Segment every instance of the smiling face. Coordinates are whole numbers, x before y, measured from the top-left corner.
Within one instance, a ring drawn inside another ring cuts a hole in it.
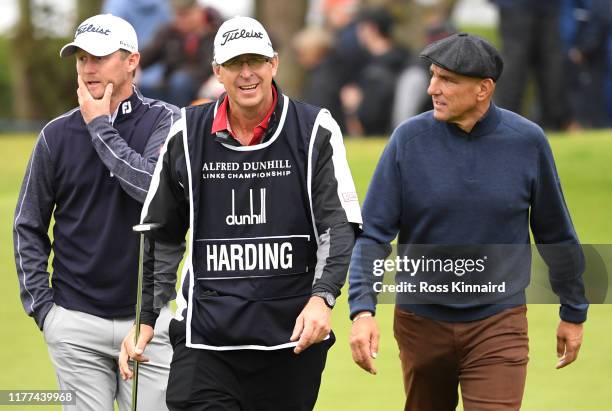
[[[214,67],[215,74],[219,82],[223,84],[227,93],[230,104],[230,109],[237,108],[244,111],[266,112],[272,103],[273,99],[272,91],[271,87],[272,81],[277,72],[279,62],[278,57],[268,58],[264,56],[253,54],[246,54],[235,57],[220,65]]]
[[[490,97],[489,93],[483,94],[483,82],[490,82],[490,79],[482,79],[461,75],[432,64],[430,67],[431,81],[427,91],[432,98],[434,109],[434,117],[438,120],[453,123],[460,124],[473,117],[480,115],[481,105],[485,98]]]
[[[138,64],[139,58],[139,53],[129,53],[119,50],[106,56],[98,57],[79,49],[76,53],[76,68],[77,72],[85,83],[92,96],[96,99],[102,98],[107,84],[113,82],[113,96],[131,96],[133,73]]]

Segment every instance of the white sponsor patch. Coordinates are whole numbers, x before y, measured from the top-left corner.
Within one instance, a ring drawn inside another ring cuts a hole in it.
[[[356,192],[343,192],[342,195],[343,201],[347,202],[354,201],[358,201],[358,197]]]
[[[127,102],[122,103],[121,108],[122,114],[124,114],[124,115],[129,113],[132,112],[132,107],[130,101],[125,101]]]

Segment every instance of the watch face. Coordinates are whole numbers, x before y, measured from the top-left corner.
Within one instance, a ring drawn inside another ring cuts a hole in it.
[[[336,299],[332,293],[326,292],[318,292],[313,294],[314,295],[322,298],[325,303],[328,307],[333,308],[335,304],[336,300]]]

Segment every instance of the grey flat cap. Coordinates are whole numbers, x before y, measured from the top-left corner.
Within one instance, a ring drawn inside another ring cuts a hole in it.
[[[466,33],[458,33],[435,42],[429,45],[421,52],[420,57],[436,65],[452,72],[471,77],[490,78],[494,81],[497,81],[501,75],[503,70],[503,61],[500,54],[492,45],[482,38]]]

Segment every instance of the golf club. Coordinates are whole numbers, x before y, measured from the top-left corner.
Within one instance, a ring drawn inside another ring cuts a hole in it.
[[[152,223],[147,224],[139,224],[132,227],[132,231],[139,233],[140,237],[138,270],[137,291],[137,298],[135,312],[135,325],[134,344],[136,345],[138,341],[140,330],[140,316],[142,300],[143,267],[144,263],[144,234],[159,228],[160,224]],[[139,361],[133,361],[132,399],[131,411],[137,411],[138,374],[139,368]]]

